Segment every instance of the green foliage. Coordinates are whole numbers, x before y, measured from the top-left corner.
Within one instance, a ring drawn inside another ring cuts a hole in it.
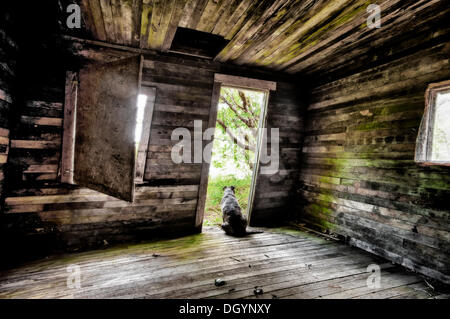
[[[221,103],[229,107],[223,107],[218,110],[218,118],[223,120],[227,126],[232,129],[236,129],[241,127],[252,128],[257,127],[261,106],[263,94],[262,92],[251,91],[225,87],[221,89],[220,103]],[[219,126],[222,130],[224,132],[223,128]]]
[[[242,179],[238,179],[233,176],[225,176],[211,177],[209,178],[206,202],[205,207],[205,212],[204,225],[210,226],[213,225],[222,225],[222,214],[220,204],[223,194],[223,186],[235,186],[235,193],[243,213],[246,214],[251,181],[251,177],[250,175]]]
[[[258,127],[261,108],[263,101],[264,93],[224,87],[221,91],[220,101],[217,118],[215,140],[212,157],[212,163],[214,167],[221,168],[225,166],[225,162],[232,159],[237,168],[251,171],[253,166],[254,156],[254,150],[256,146],[256,131]],[[238,143],[230,136],[230,132],[234,137]],[[226,129],[231,130],[228,134]]]

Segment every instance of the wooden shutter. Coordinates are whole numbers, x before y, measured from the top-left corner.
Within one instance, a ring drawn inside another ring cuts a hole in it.
[[[75,183],[124,200],[132,202],[134,195],[134,182],[136,153],[134,139],[137,111],[137,96],[139,91],[141,58],[137,56],[103,64],[92,64],[80,70],[78,78],[74,156],[74,171],[73,178]]]

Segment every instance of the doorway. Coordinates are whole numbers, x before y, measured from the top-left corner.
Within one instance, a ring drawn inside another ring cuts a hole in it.
[[[220,91],[217,107],[217,114],[212,152],[209,170],[203,225],[208,226],[222,225],[222,214],[220,204],[225,186],[234,186],[236,197],[246,218],[250,220],[254,188],[256,184],[256,173],[258,169],[259,150],[261,145],[261,138],[260,129],[264,127],[267,101],[269,94],[267,90],[262,90],[222,85]]]

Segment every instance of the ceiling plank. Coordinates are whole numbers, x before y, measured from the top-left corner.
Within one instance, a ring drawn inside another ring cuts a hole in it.
[[[308,44],[320,42],[321,37],[325,38],[333,34],[337,33],[337,30],[344,25],[347,25],[350,21],[355,20],[362,16],[365,20],[367,17],[366,7],[370,4],[370,0],[359,0],[345,7],[330,21],[322,21],[311,31],[299,38],[294,45],[284,49],[281,48],[272,55],[272,63],[265,66],[267,66],[279,70],[285,68],[291,64],[296,60],[298,55],[305,51]]]
[[[176,4],[177,0],[165,0],[163,1],[154,1],[155,6],[152,17],[151,27],[149,38],[149,48],[157,50],[161,50],[168,30],[171,19],[172,13],[175,9]]]
[[[208,0],[198,0],[195,8],[191,15],[190,19],[188,20],[187,27],[191,29],[197,29],[197,26],[200,20],[204,10],[208,2]]]
[[[172,42],[176,32],[178,26],[187,1],[188,0],[176,0],[175,4],[175,8],[173,9],[169,25],[162,45],[162,51],[166,51],[170,49]]]
[[[227,0],[223,1],[222,1],[221,5],[217,11],[213,14],[215,15],[213,19],[212,18],[213,23],[206,28],[208,30],[205,32],[213,33],[213,31],[215,27],[221,18],[225,13],[229,5],[229,2],[231,1],[225,1]]]
[[[290,72],[295,69],[301,69],[309,67],[311,54],[315,53],[318,54],[317,58],[323,55],[322,52],[332,50],[337,46],[341,46],[349,41],[354,41],[361,36],[362,33],[367,32],[367,30],[361,29],[361,26],[366,23],[367,15],[363,11],[360,15],[353,16],[353,19],[333,30],[329,30],[314,41],[305,41],[303,48],[293,59],[281,66]],[[385,14],[389,13],[390,9],[397,6],[402,0],[398,0],[396,1],[385,1],[380,4],[381,9]]]
[[[121,4],[121,0],[110,0],[111,2],[111,9],[113,20],[114,28],[116,36],[116,43],[121,44],[125,44],[125,41],[124,18],[122,15]]]
[[[436,24],[448,17],[450,8],[442,7],[442,1],[432,0],[405,1],[399,0],[380,0],[383,29],[370,29],[366,27],[367,6],[373,2],[369,0],[262,0],[258,1],[250,0],[77,0],[81,5],[83,12],[83,32],[78,36],[85,37],[88,30],[94,39],[114,44],[120,44],[138,48],[165,51],[169,50],[178,26],[219,35],[230,41],[227,45],[214,59],[220,62],[231,62],[235,64],[257,66],[293,74],[300,73],[306,76],[327,73],[346,72],[342,65],[351,65],[352,70],[357,68],[367,61],[374,63],[384,58],[374,54],[374,48],[388,48],[391,55],[408,49],[408,44],[414,46],[419,45],[405,36],[416,30],[420,33],[416,36],[423,41],[431,41],[436,37],[446,36],[445,29],[437,34],[432,32],[437,29]],[[402,42],[395,46],[394,39],[398,39]]]
[[[235,11],[232,14],[230,18],[226,21],[225,22],[219,32],[218,35],[225,37],[225,39],[230,40],[230,38],[226,36],[229,32],[230,28],[230,26],[233,26],[242,18],[254,1],[250,0],[242,0],[239,4]]]
[[[142,48],[147,48],[148,46],[148,41],[150,32],[152,16],[153,14],[153,1],[151,0],[144,0],[142,3],[142,7],[140,34],[140,40],[139,38],[140,43],[139,47]]]
[[[157,42],[155,40],[157,36],[157,32],[159,31],[159,28],[163,12],[164,0],[151,0],[153,6],[151,19],[149,22],[149,35],[147,40],[147,44],[146,48],[154,48],[153,43],[153,42]]]
[[[110,0],[99,0],[100,2],[101,10],[103,18],[106,34],[106,38],[108,42],[117,43],[116,40],[115,30],[114,26],[114,22],[112,13]]]
[[[217,20],[223,5],[226,1],[222,0],[209,0],[203,12],[199,22],[196,29],[199,31],[208,32],[210,32],[215,24]]]
[[[188,26],[193,13],[199,0],[191,0],[187,1],[185,8],[180,19],[179,26],[185,28],[189,27]]]
[[[233,62],[237,64],[255,64],[254,57],[257,53],[269,47],[273,42],[278,41],[282,34],[284,34],[295,21],[303,19],[310,12],[316,10],[320,7],[320,2],[316,1],[300,1],[297,0],[289,2],[289,6],[286,6],[286,13],[280,18],[276,16],[272,18],[267,22],[264,25],[250,40],[251,41],[240,53]]]
[[[228,60],[234,56],[235,59],[239,53],[242,52],[245,47],[249,45],[248,40],[259,31],[276,12],[280,13],[275,18],[271,19],[271,23],[275,23],[276,18],[280,18],[284,12],[282,9],[289,2],[285,0],[278,0],[271,3],[267,3],[268,6],[264,6],[259,8],[259,12],[254,13],[249,19],[247,19],[245,24],[232,40],[228,44],[219,54],[217,59],[224,61]]]
[[[124,45],[131,45],[132,41],[133,25],[133,12],[132,14],[133,5],[134,1],[120,0],[120,6],[122,21],[122,25],[123,37]]]
[[[249,20],[259,16],[263,11],[264,13],[265,8],[273,2],[274,1],[268,1],[264,0],[262,1],[256,1],[251,4],[244,13],[240,17],[234,25],[230,25],[232,26],[231,30],[228,26],[228,31],[225,35],[225,39],[229,40],[233,39],[235,35],[239,33],[242,28],[247,22]]]
[[[372,47],[380,46],[393,39],[399,39],[406,30],[410,30],[421,29],[426,30],[428,24],[432,21],[441,17],[449,16],[450,8],[443,11],[438,0],[432,1],[423,0],[407,5],[402,1],[393,2],[389,1],[384,2],[381,8],[383,13],[382,20],[383,28],[378,29],[360,28],[357,31],[349,32],[344,41],[336,41],[330,45],[326,46],[322,51],[314,51],[307,58],[296,64],[287,70],[291,73],[298,72],[302,72],[309,74],[323,70],[330,72],[351,60],[360,61],[364,60],[367,61],[373,59],[367,56],[369,44]],[[411,43],[393,43],[395,50],[409,48]],[[420,16],[424,17],[418,21],[413,17]],[[334,55],[334,59],[325,59],[332,54]],[[360,21],[363,25],[366,21]]]
[[[289,47],[297,41],[302,36],[314,29],[314,27],[322,21],[329,19],[334,14],[343,8],[348,3],[352,0],[335,0],[331,2],[327,1],[322,3],[319,12],[312,12],[302,20],[299,20],[292,24],[284,34],[275,42],[271,43],[269,47],[266,50],[258,52],[253,58],[257,65],[267,65],[271,63],[273,57],[278,51],[281,48]]]
[[[130,45],[134,47],[139,47],[140,43],[141,27],[142,17],[143,5],[144,1],[140,0],[132,0],[131,11],[131,21],[132,19],[131,28],[131,41]]]
[[[105,41],[107,40],[101,8],[99,1],[100,0],[83,0],[82,3],[82,9],[85,14],[89,14],[92,16],[94,27],[95,25],[95,31],[93,32],[98,40]]]
[[[94,38],[99,38],[99,36],[95,26],[92,14],[92,11],[90,10],[89,3],[85,0],[84,0],[79,3],[81,11],[81,17],[84,24],[83,28],[85,28],[92,34]]]
[[[231,19],[231,17],[237,9],[238,7],[242,2],[242,0],[234,0],[230,1],[225,1],[226,6],[225,7],[224,11],[219,18],[215,25],[213,30],[210,32],[217,35],[223,29],[225,25],[229,25],[228,24]]]

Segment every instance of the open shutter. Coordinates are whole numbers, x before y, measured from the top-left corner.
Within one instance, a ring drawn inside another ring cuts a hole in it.
[[[141,58],[137,56],[103,64],[92,64],[80,70],[78,80],[74,158],[74,182],[80,186],[87,187],[118,198],[132,202],[134,195],[134,184],[136,152],[134,139],[137,111],[136,106],[140,83],[140,70]]]

